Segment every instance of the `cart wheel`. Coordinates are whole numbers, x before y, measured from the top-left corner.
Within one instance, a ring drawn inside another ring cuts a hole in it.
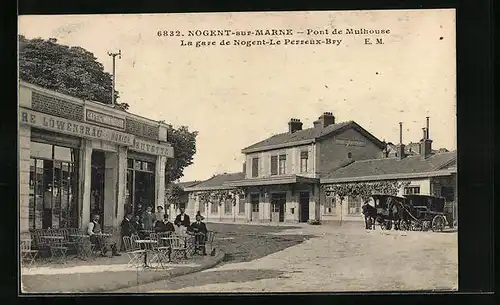
[[[415,221],[411,221],[411,225],[410,227],[411,231],[421,231],[422,229],[422,224],[419,222]]]
[[[432,223],[432,230],[435,232],[442,232],[444,228],[445,224],[445,220],[443,216],[441,215],[437,215],[433,218]]]
[[[422,231],[428,231],[430,229],[431,225],[430,221],[423,221],[422,224]]]

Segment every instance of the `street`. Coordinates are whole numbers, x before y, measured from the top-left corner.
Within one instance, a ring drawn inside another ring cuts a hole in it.
[[[297,292],[383,291],[396,290],[402,291],[413,290],[456,290],[458,286],[458,244],[456,232],[443,233],[384,231],[378,229],[374,231],[365,231],[360,224],[347,224],[341,227],[324,225],[318,226],[303,225],[278,232],[268,232],[267,236],[313,236],[300,243],[274,253],[248,261],[228,262],[217,267],[197,273],[123,290],[121,292]],[[266,227],[252,226],[263,232]],[[241,232],[240,235],[249,235],[249,232]]]

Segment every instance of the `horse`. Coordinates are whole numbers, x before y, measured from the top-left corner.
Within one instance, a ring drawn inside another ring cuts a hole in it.
[[[362,214],[364,215],[365,221],[365,229],[374,229],[375,227],[375,221],[377,214],[377,209],[373,207],[367,203],[365,203],[362,207]]]

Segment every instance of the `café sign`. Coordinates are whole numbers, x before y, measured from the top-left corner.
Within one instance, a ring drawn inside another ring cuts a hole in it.
[[[118,128],[124,130],[125,128],[125,119],[118,117],[99,112],[88,109],[86,109],[86,121],[93,122],[98,124],[105,125],[111,127]]]
[[[95,139],[113,142],[121,145],[130,146],[134,145],[134,136],[129,134],[97,126],[61,118],[26,109],[19,108],[20,124],[26,124],[35,127],[61,133],[84,138]]]
[[[141,140],[137,138],[134,139],[134,145],[129,149],[136,151],[148,154],[158,155],[160,156],[164,156],[168,158],[173,158],[174,156],[174,151],[172,146],[168,145],[160,144],[143,140]]]

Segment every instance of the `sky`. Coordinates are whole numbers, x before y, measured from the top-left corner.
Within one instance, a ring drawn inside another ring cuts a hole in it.
[[[353,120],[380,139],[397,143],[399,139],[399,122],[403,122],[403,142],[416,142],[421,138],[426,116],[430,116],[430,134],[434,148],[456,149],[456,91],[455,10],[314,12],[194,13],[190,14],[82,15],[19,16],[19,33],[29,38],[56,38],[59,44],[82,47],[93,53],[108,73],[112,71],[112,59],[107,53],[121,50],[122,58],[116,62],[116,88],[120,93],[119,101],[129,103],[131,112],[155,120],[163,120],[175,126],[184,125],[199,132],[194,164],[185,169],[182,181],[203,180],[220,173],[241,171],[244,158],[240,150],[274,134],[286,132],[290,118],[299,118],[307,129],[325,111],[333,112],[337,122]],[[212,30],[225,29],[250,31],[288,28],[294,31],[294,36],[245,36],[243,40],[284,39],[343,39],[339,45],[219,46],[221,39],[232,41],[237,37],[188,37],[188,30]],[[370,35],[330,35],[308,36],[297,31],[336,29],[390,29],[390,34]],[[216,41],[216,46],[181,46],[181,39],[185,41]],[[179,31],[184,37],[157,36],[158,30]],[[383,38],[383,44],[366,45],[363,40]]]

